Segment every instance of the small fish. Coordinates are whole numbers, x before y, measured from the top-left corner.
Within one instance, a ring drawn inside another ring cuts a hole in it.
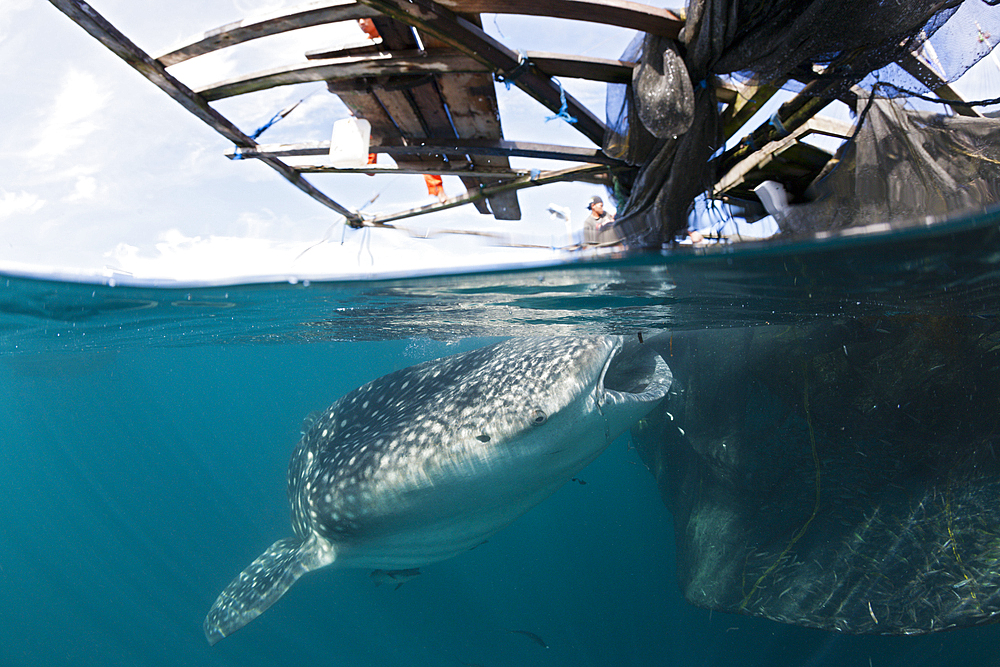
[[[576,482],[581,485],[585,485],[588,483],[585,481],[577,478],[573,478],[570,480]]]
[[[510,632],[514,634],[520,634],[525,636],[529,638],[541,647],[546,649],[550,648],[544,640],[538,635],[532,632],[524,630],[511,630]]]
[[[410,568],[412,569],[388,570],[377,569],[371,572],[370,576],[377,586],[387,582],[396,582],[395,590],[398,590],[404,583],[422,574],[418,568]]]

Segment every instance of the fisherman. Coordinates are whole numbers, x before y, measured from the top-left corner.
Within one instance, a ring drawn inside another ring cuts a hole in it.
[[[598,196],[592,196],[587,206],[590,213],[584,221],[584,240],[587,245],[610,245],[621,241],[614,227],[614,216],[604,210],[604,204],[602,198]]]

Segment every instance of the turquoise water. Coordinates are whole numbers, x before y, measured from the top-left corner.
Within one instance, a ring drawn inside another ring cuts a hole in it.
[[[306,576],[260,618],[212,648],[203,637],[201,621],[221,589],[273,541],[291,534],[285,492],[286,468],[305,416],[373,378],[428,359],[472,349],[506,336],[725,330],[769,324],[799,327],[822,321],[868,321],[939,314],[994,324],[1000,309],[1000,230],[995,213],[899,233],[710,252],[657,255],[547,269],[370,283],[253,285],[191,288],[92,285],[0,276],[0,509],[0,664],[9,665],[673,665],[767,666],[995,664],[1000,628],[989,626],[916,637],[848,636],[696,608],[685,601],[676,583],[673,522],[648,469],[625,435],[562,490],[480,547],[462,556],[429,566],[397,590],[375,585],[364,570],[319,571]],[[546,649],[515,630],[544,637]]]

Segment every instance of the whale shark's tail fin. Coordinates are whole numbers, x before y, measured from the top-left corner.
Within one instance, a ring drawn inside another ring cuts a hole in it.
[[[295,539],[284,539],[273,544],[222,591],[205,618],[204,629],[208,642],[213,645],[253,620],[280,598],[295,581],[306,572],[330,564],[335,558],[335,551],[329,543],[315,535],[305,542]]]

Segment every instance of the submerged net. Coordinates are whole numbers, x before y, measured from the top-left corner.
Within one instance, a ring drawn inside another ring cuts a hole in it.
[[[686,23],[678,41],[647,35],[633,42],[622,58],[637,63],[630,86],[612,85],[607,93],[608,129],[604,144],[605,152],[638,167],[618,184],[625,189],[618,225],[620,234],[634,244],[655,245],[669,241],[686,226],[694,198],[713,189],[719,170],[733,166],[717,154],[722,145],[718,102],[715,95],[716,76],[735,75],[756,84],[781,85],[818,101],[792,110],[772,123],[777,136],[788,133],[826,103],[838,99],[852,101],[873,94],[886,98],[929,94],[956,79],[992,50],[1000,38],[1000,10],[995,0],[733,0],[689,0]],[[992,129],[972,129],[974,136],[994,140]],[[882,112],[883,125],[897,119],[890,113]],[[912,121],[932,126],[935,121]]]
[[[674,519],[679,579],[687,600],[703,607],[849,633],[920,634],[1000,620],[1000,414],[995,409],[1000,390],[994,379],[1000,367],[1000,332],[994,322],[953,313],[944,299],[938,312],[816,325],[771,327],[674,335],[669,350],[674,382],[668,402],[633,430],[634,443],[653,474]]]

